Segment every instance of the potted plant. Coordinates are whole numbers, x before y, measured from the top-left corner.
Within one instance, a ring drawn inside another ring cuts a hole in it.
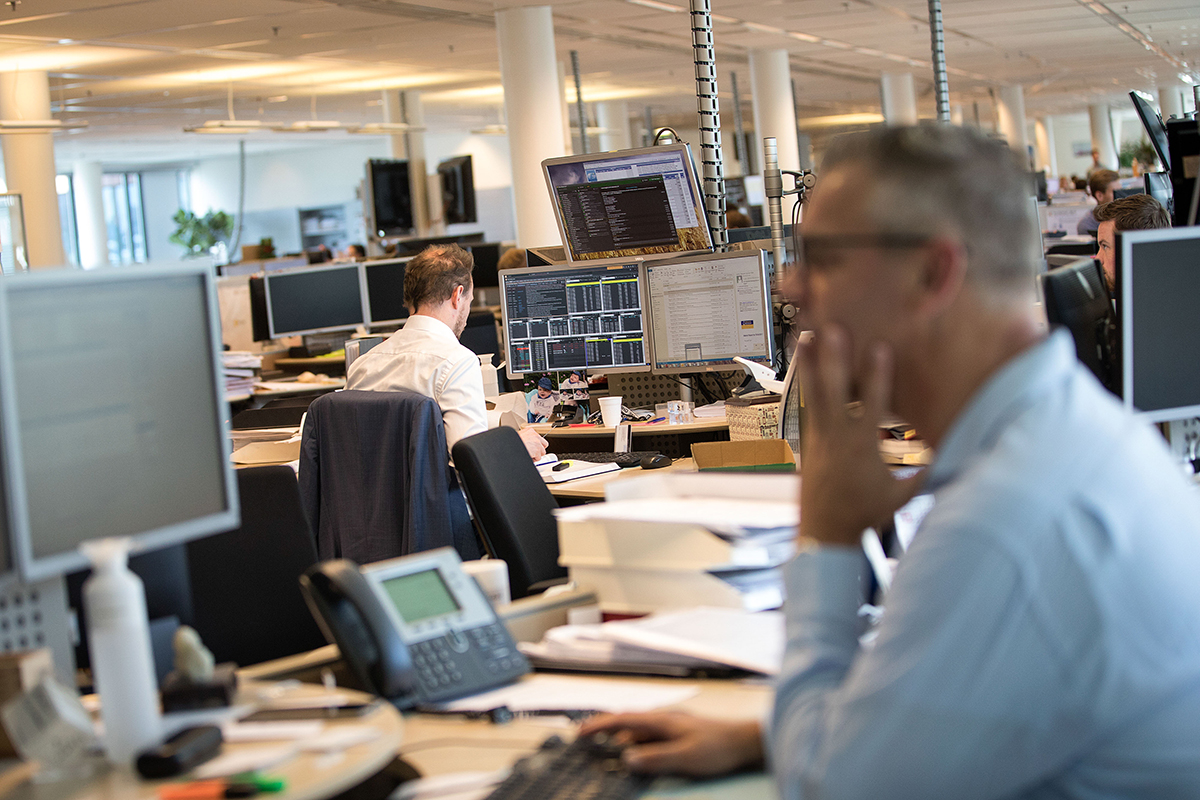
[[[179,209],[172,218],[177,227],[168,240],[184,247],[186,251],[185,257],[211,252],[219,245],[223,245],[233,231],[234,220],[232,216],[222,211],[210,211],[201,217],[190,211]]]

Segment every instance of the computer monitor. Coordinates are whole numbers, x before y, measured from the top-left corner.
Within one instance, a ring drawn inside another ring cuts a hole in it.
[[[653,262],[645,265],[653,372],[664,373],[741,370],[741,366],[731,359],[737,356],[769,365],[775,360],[770,290],[765,253],[759,249],[715,254],[668,262]]]
[[[648,371],[650,363],[645,339],[644,306],[644,273],[642,265],[635,263],[586,266],[565,265],[507,270],[500,273],[502,314],[507,340],[507,372],[511,378],[533,372],[560,371],[583,369],[596,373]]]
[[[468,246],[474,260],[473,283],[475,288],[495,288],[499,286],[498,273],[498,264],[501,253],[501,243],[475,243]]]
[[[1120,327],[1121,366],[1120,385],[1124,406],[1156,422],[1200,416],[1200,316],[1195,312],[1200,303],[1200,227],[1121,232],[1117,238],[1117,316]]]
[[[477,223],[476,200],[473,179],[472,158],[469,154],[455,157],[439,163],[436,169],[441,179],[442,199],[442,217],[445,224]]]
[[[379,238],[402,235],[411,232],[414,228],[411,191],[408,162],[403,160],[371,159],[367,161],[366,182],[368,201],[366,205],[370,218],[368,222],[369,230]]]
[[[373,326],[397,324],[408,318],[410,312],[405,304],[404,295],[405,268],[410,258],[368,261],[361,264],[367,304],[367,323]]]
[[[605,259],[660,258],[711,251],[713,246],[701,193],[689,146],[681,144],[546,159],[542,163],[569,263],[575,263]]]
[[[1053,268],[1041,276],[1045,312],[1050,326],[1065,326],[1073,336],[1078,357],[1108,389],[1113,389],[1113,354],[1111,350],[1110,333],[1114,318],[1111,300],[1105,285],[1099,262],[1089,258],[1079,258],[1065,265]]]
[[[344,264],[266,273],[263,277],[270,338],[275,339],[287,336],[353,329],[367,321],[358,264]]]
[[[1131,91],[1129,95],[1144,129],[1148,136],[1163,169],[1170,169],[1169,147],[1167,129],[1158,111],[1135,91]]]
[[[165,268],[126,267],[91,271],[57,270],[5,278],[0,284],[0,409],[4,490],[9,506],[9,538],[21,577],[30,582],[63,575],[87,565],[77,548],[81,542],[103,537],[130,536],[135,551],[152,550],[239,526],[238,500],[230,458],[228,412],[220,361],[221,343],[214,278],[209,268],[180,264]]]

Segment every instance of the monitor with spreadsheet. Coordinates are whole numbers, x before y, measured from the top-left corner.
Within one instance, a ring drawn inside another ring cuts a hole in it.
[[[512,378],[527,373],[583,369],[598,373],[648,370],[650,361],[645,341],[643,289],[644,274],[642,265],[632,263],[589,266],[564,265],[508,270],[500,272],[502,313],[507,343],[507,371]]]
[[[699,184],[689,148],[685,143],[586,155],[575,155],[549,159],[542,162],[568,261],[573,263],[603,259],[658,258],[711,251],[713,246]]]
[[[363,275],[364,291],[367,302],[367,323],[374,326],[397,324],[408,318],[410,312],[405,304],[404,293],[405,268],[410,258],[367,261],[360,265]]]
[[[1157,422],[1200,416],[1200,341],[1200,316],[1195,312],[1200,302],[1200,227],[1129,231],[1118,233],[1117,292],[1121,374],[1120,389],[1125,406]]]
[[[343,264],[265,273],[263,277],[270,338],[352,329],[365,323],[367,318],[364,309],[363,292],[357,264]]]
[[[663,373],[740,370],[742,366],[731,360],[736,356],[770,365],[774,358],[771,300],[765,253],[761,249],[713,254],[668,262],[646,263],[646,289],[650,324],[648,329],[653,371]]]
[[[86,561],[76,548],[82,541],[111,536],[133,536],[135,550],[151,550],[239,526],[238,500],[230,459],[228,416],[220,359],[221,345],[214,279],[209,268],[180,264],[165,268],[127,267],[89,271],[58,270],[19,276],[0,282],[0,422],[2,432],[4,494],[9,504],[9,538],[21,576],[30,582],[80,569]]]

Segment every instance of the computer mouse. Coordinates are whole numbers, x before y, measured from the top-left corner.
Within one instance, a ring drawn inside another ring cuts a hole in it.
[[[642,469],[655,469],[667,467],[673,463],[672,459],[662,454],[653,454],[655,455],[644,456],[641,460],[640,464]]]
[[[571,462],[567,461],[562,461],[552,467],[552,471],[562,471],[569,468]]]

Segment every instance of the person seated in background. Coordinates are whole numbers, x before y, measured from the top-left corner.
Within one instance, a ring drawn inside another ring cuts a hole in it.
[[[1097,206],[1093,213],[1098,223],[1096,259],[1100,261],[1110,295],[1115,291],[1115,252],[1117,232],[1131,230],[1161,229],[1171,227],[1170,218],[1165,208],[1153,197],[1147,194],[1135,194]]]
[[[430,245],[406,264],[404,280],[404,300],[411,313],[404,326],[386,340],[355,360],[348,371],[346,389],[374,391],[406,390],[433,398],[442,410],[447,448],[451,449],[460,440],[488,429],[482,377],[478,356],[458,341],[466,325],[473,296],[473,256],[454,244]],[[532,429],[521,429],[520,435],[532,458],[538,459],[545,455],[547,442]]]
[[[497,264],[497,271],[520,268],[527,266],[527,256],[525,248],[515,247],[507,250],[499,257]]]
[[[751,218],[737,209],[732,209],[727,211],[726,218],[727,229],[747,228],[754,226]]]
[[[1091,174],[1088,179],[1087,188],[1089,196],[1099,204],[1111,202],[1114,198],[1114,192],[1119,182],[1119,174],[1111,170],[1100,170]],[[1096,236],[1098,227],[1094,214],[1094,209],[1089,209],[1087,213],[1081,218],[1077,226],[1077,234]]]
[[[631,744],[622,757],[638,771],[713,775],[767,762],[784,798],[1200,798],[1200,580],[1200,502],[1157,431],[1129,415],[1078,360],[1065,330],[1045,338],[1034,301],[1037,232],[1028,213],[1027,169],[1009,149],[969,127],[886,127],[831,142],[808,210],[787,294],[797,305],[800,327],[816,332],[795,354],[807,409],[803,442],[798,554],[786,567],[786,648],[766,737],[756,722],[702,720],[682,714],[618,715],[588,720],[581,733],[606,731]],[[863,529],[885,525],[919,488],[934,500],[896,570],[871,644],[861,643],[866,561],[860,545]],[[937,454],[923,476],[897,480],[879,457],[878,424],[893,413],[913,424]]]
[[[364,245],[355,243],[348,246],[344,254],[345,258],[353,260],[363,260],[366,256],[366,251]]]

